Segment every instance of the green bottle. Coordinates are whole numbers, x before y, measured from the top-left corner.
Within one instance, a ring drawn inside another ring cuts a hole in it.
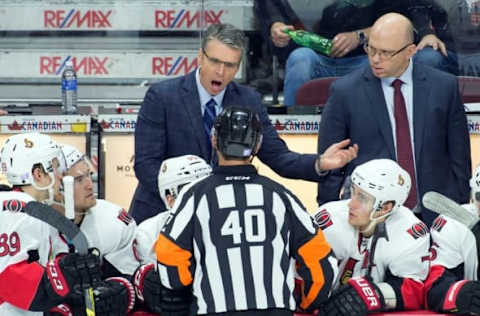
[[[330,55],[331,49],[333,44],[331,40],[316,34],[302,30],[291,30],[287,28],[282,31],[289,35],[293,41],[302,46],[308,47],[321,53],[328,56]]]

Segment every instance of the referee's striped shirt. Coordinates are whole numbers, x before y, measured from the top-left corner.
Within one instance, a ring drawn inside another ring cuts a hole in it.
[[[193,183],[183,189],[155,245],[161,281],[164,286],[175,289],[192,284],[197,314],[205,314],[249,310],[260,310],[274,308],[295,310],[296,304],[293,294],[295,268],[306,283],[301,308],[316,307],[327,298],[337,270],[337,263],[321,230],[315,226],[311,218],[297,198],[282,186],[258,174],[252,165],[216,167],[213,175]]]

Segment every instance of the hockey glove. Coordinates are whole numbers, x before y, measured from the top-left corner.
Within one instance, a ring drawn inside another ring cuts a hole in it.
[[[455,283],[451,285],[448,291],[445,296],[445,299],[443,303],[443,311],[454,313],[460,315],[480,315],[480,281],[471,281],[463,280]]]
[[[347,284],[342,286],[332,294],[330,298],[326,303],[323,309],[323,315],[332,316],[336,315],[355,316],[361,316],[366,315],[370,312],[374,312],[382,310],[385,305],[380,291],[376,285],[366,278],[362,277],[350,279]]]
[[[72,254],[60,255],[53,260],[49,261],[46,266],[46,273],[51,285],[51,287],[56,294],[63,297],[70,293],[82,293],[82,290],[91,286],[97,283],[101,280],[101,275],[98,256],[90,254],[84,255],[80,255],[76,253],[70,253]]]
[[[95,310],[96,316],[117,316],[126,315],[133,309],[135,302],[135,295],[133,286],[127,279],[120,277],[112,277],[97,285],[93,290],[95,305]]]
[[[189,314],[190,306],[192,299],[190,288],[183,290],[176,291],[167,289],[162,285],[154,264],[147,264],[139,267],[134,274],[134,283],[135,291],[139,300],[145,304],[148,309],[155,313],[160,314],[163,316],[180,316]]]

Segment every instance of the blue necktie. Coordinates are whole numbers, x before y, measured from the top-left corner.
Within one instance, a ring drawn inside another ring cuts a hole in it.
[[[209,161],[211,160],[212,148],[211,144],[210,137],[211,130],[214,124],[216,116],[216,112],[215,108],[216,104],[215,100],[212,98],[207,102],[203,116],[205,134],[206,134],[207,156],[207,160]]]

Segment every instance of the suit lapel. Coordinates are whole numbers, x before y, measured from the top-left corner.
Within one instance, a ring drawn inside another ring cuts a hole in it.
[[[372,115],[377,119],[379,128],[390,153],[392,159],[396,159],[395,146],[394,148],[393,140],[392,129],[383,91],[380,80],[374,76],[369,67],[367,67],[364,73],[364,78],[366,83],[365,87],[365,91],[367,95]]]
[[[201,150],[202,156],[207,159],[208,151],[206,147],[205,134],[203,124],[203,116],[202,116],[200,100],[196,84],[195,75],[196,71],[192,71],[192,72],[186,75],[183,84],[181,91],[182,96],[182,100],[185,108],[190,119],[190,124],[194,132],[195,138],[196,141]],[[185,124],[189,124],[186,121]]]
[[[428,102],[428,98],[430,91],[430,85],[427,84],[427,77],[421,67],[414,64],[412,76],[413,82],[413,120],[414,134],[415,156],[415,161],[420,162],[420,154],[423,143],[423,136],[425,128],[425,122],[427,110]],[[417,168],[419,167],[417,164]]]
[[[239,97],[233,84],[234,83],[229,83],[226,88],[226,89],[222,103],[222,109],[223,109],[229,106],[240,105],[239,101]]]

